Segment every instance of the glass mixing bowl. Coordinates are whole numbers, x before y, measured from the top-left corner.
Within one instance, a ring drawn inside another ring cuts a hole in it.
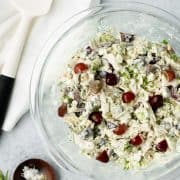
[[[165,156],[161,162],[154,162],[147,168],[137,171],[132,170],[126,171],[117,166],[112,163],[103,164],[95,160],[92,160],[80,154],[78,146],[69,141],[69,130],[62,118],[57,117],[57,110],[59,103],[59,96],[57,86],[56,87],[58,79],[65,68],[68,61],[76,50],[80,47],[82,47],[95,36],[97,32],[103,31],[110,27],[111,27],[116,31],[131,33],[141,36],[153,41],[161,41],[166,38],[174,48],[179,55],[180,53],[180,21],[174,16],[163,10],[146,4],[129,2],[120,2],[113,4],[105,4],[85,10],[71,18],[60,27],[56,31],[48,41],[43,49],[35,66],[34,71],[32,76],[30,98],[31,96],[31,111],[36,124],[46,146],[53,158],[57,163],[60,166],[68,170],[96,179],[104,180],[113,178],[113,180],[120,179],[139,179],[154,179],[168,173],[179,166],[180,162],[180,157],[176,153],[170,158],[166,157]]]

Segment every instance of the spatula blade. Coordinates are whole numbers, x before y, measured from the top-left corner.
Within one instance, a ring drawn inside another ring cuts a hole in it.
[[[32,16],[40,16],[45,14],[48,13],[49,10],[51,6],[53,0],[11,0],[14,5],[18,10],[27,15]]]

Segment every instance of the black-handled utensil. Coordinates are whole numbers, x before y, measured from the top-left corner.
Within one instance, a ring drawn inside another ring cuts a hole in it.
[[[15,79],[4,75],[0,75],[0,127],[1,129],[5,118],[8,107],[8,106],[12,92]]]
[[[6,60],[4,64],[3,65],[1,73],[2,75],[0,78],[0,119],[1,127],[5,117],[6,113],[10,99],[12,90],[13,88],[14,81],[16,77],[18,67],[20,62],[21,56],[23,49],[32,21],[34,17],[41,16],[47,14],[51,6],[53,0],[25,0],[27,1],[21,0],[11,0],[11,2],[14,6],[21,14],[21,20],[14,37],[11,39],[11,43],[9,49],[9,53],[7,53]],[[12,122],[8,122],[9,124]]]

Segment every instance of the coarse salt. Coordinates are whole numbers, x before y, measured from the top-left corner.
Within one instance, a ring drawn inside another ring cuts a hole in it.
[[[23,171],[22,177],[23,177],[27,180],[46,180],[45,176],[37,169],[35,168],[31,168],[27,166],[24,166]]]

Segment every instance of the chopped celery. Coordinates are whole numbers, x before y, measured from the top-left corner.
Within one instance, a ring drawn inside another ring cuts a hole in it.
[[[176,54],[171,54],[170,57],[172,59],[176,62],[180,59],[179,58]]]
[[[166,45],[168,44],[168,41],[165,39],[161,42]]]

